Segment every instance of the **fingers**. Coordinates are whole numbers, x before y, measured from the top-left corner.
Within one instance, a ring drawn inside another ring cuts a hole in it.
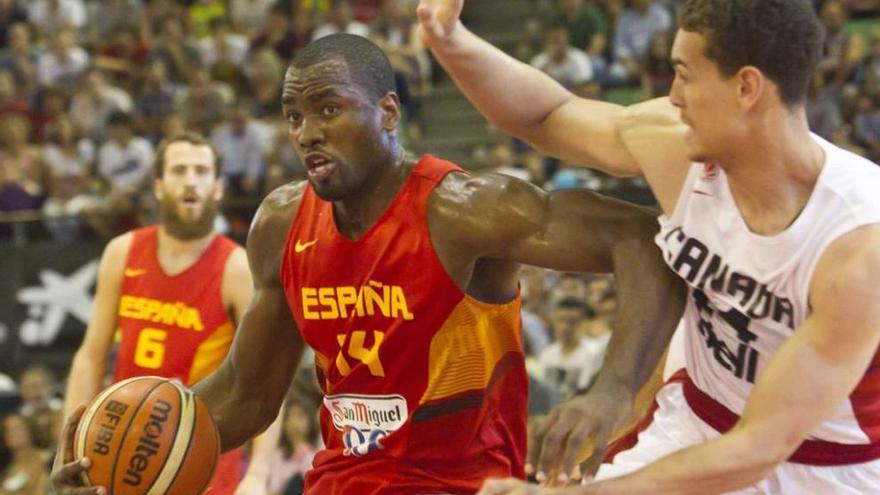
[[[91,461],[88,457],[81,460],[68,463],[54,470],[52,476],[52,481],[56,488],[56,492],[60,495],[106,495],[106,489],[102,487],[82,487],[81,474],[87,470],[91,465]]]
[[[596,441],[594,449],[589,458],[584,462],[582,471],[584,476],[588,478],[592,478],[598,470],[604,459],[608,438],[608,434],[603,434],[596,437]]]
[[[584,458],[586,454],[594,453],[596,449],[599,445],[604,445],[604,439],[600,439],[595,430],[594,423],[582,423],[572,431],[568,437],[564,451],[562,455],[562,461],[560,469],[560,476],[565,475],[569,478],[564,481],[575,480],[580,480],[582,474],[580,469],[579,462]],[[595,436],[596,441],[592,441]]]
[[[85,410],[85,405],[79,405],[68,418],[64,424],[61,437],[63,444],[59,451],[62,455],[61,460],[62,464],[72,463],[75,457],[74,452],[74,442],[77,426]]]
[[[437,20],[431,7],[424,2],[421,2],[417,9],[417,17],[418,17],[423,38],[428,42],[442,38],[442,29],[438,20]]]
[[[527,458],[525,469],[526,474],[530,476],[534,474],[539,463],[543,449],[543,440],[548,431],[553,427],[558,417],[558,410],[555,409],[550,412],[549,416],[542,421],[539,421],[529,432]]]
[[[561,460],[562,449],[566,441],[571,428],[570,423],[566,418],[561,418],[550,425],[543,435],[543,441],[541,444],[541,451],[537,465],[537,470],[536,479],[542,483],[546,482],[555,484],[555,476],[558,470],[559,463]]]

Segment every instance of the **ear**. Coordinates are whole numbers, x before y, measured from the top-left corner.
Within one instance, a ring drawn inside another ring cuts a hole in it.
[[[744,110],[748,110],[752,108],[764,97],[770,82],[764,74],[757,68],[753,66],[744,66],[738,72],[736,76],[737,84],[737,99],[740,107]]]
[[[161,178],[154,179],[154,194],[157,199],[161,201],[163,199],[164,189],[164,184]]]
[[[388,92],[379,102],[379,107],[382,113],[382,124],[384,129],[388,131],[393,131],[399,126],[401,119],[401,107],[399,98],[396,92]]]
[[[218,177],[215,184],[214,193],[214,201],[220,202],[223,198],[225,191],[225,181],[222,177]]]

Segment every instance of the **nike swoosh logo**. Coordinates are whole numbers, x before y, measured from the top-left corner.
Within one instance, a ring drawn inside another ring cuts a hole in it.
[[[295,252],[297,253],[301,253],[318,242],[317,239],[312,241],[305,243],[300,242],[302,241],[297,241],[295,245]]]
[[[147,270],[143,269],[138,269],[126,268],[124,271],[124,276],[127,277],[137,277],[142,275],[146,273]]]

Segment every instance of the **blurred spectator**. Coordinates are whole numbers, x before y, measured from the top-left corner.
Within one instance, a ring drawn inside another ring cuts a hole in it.
[[[657,32],[671,31],[673,22],[672,16],[664,6],[653,0],[631,0],[631,6],[624,9],[617,21],[614,31],[613,51],[615,63],[610,75],[611,81],[624,83],[638,81],[641,67],[648,55],[652,39]]]
[[[319,428],[315,412],[317,408],[301,398],[291,398],[286,404],[280,444],[276,457],[272,460],[268,491],[270,495],[298,495],[303,493],[305,473],[310,469],[315,455],[320,448]]]
[[[44,86],[63,86],[71,89],[78,75],[82,73],[89,65],[89,54],[77,44],[77,36],[75,31],[69,28],[62,28],[50,34],[48,46],[48,50],[40,55],[37,67],[39,83]]]
[[[139,0],[89,0],[87,4],[88,20],[88,33],[86,38],[91,46],[97,46],[112,36],[119,29],[125,26],[136,26],[143,13],[143,9]]]
[[[537,356],[551,343],[551,337],[549,329],[543,318],[545,273],[545,269],[532,266],[523,266],[520,277],[521,281],[522,309],[522,320],[525,349],[527,357]]]
[[[48,87],[37,94],[35,100],[35,107],[31,116],[32,126],[32,134],[37,140],[41,141],[45,140],[47,127],[53,123],[68,111],[68,102],[67,93],[58,88]]]
[[[586,52],[594,42],[594,37],[607,35],[608,29],[608,23],[601,9],[599,9],[593,0],[559,0],[557,8],[552,12],[550,26],[565,26],[568,30],[570,37],[571,45]]]
[[[585,52],[569,45],[569,32],[563,25],[549,28],[545,34],[544,51],[531,60],[531,65],[546,73],[566,88],[574,92],[578,92],[580,88],[592,79],[593,75],[591,63]]]
[[[359,21],[355,20],[350,5],[344,0],[333,0],[332,8],[324,15],[323,22],[316,27],[312,35],[312,41],[332,34],[341,33],[346,33],[365,37],[369,37],[370,33],[369,27],[365,24]]]
[[[24,23],[18,23],[10,26],[7,32],[8,48],[4,50],[0,56],[0,68],[10,71],[15,79],[16,85],[21,93],[28,95],[32,94],[38,86],[37,71],[37,63],[40,51],[31,44],[30,27]]]
[[[5,469],[0,480],[0,495],[46,495],[49,489],[47,464],[50,460],[47,453],[35,447],[33,434],[25,418],[17,414],[11,414],[2,419],[2,440],[6,449],[10,452],[11,462]]]
[[[99,177],[107,182],[109,189],[101,211],[96,212],[96,223],[92,225],[101,234],[109,237],[132,226],[144,207],[144,197],[150,195],[149,181],[154,157],[154,148],[146,139],[133,135],[133,119],[129,113],[117,112],[110,115],[107,122],[109,139],[101,146],[98,152],[97,169]]]
[[[133,105],[130,95],[122,89],[109,84],[100,70],[93,68],[86,71],[79,80],[79,86],[73,96],[69,110],[69,114],[74,124],[83,135],[99,142],[104,140],[107,130],[107,122],[111,114],[117,112],[131,112]]]
[[[63,404],[62,401],[53,395],[54,379],[51,372],[44,366],[37,364],[28,367],[21,374],[19,382],[19,389],[23,403],[20,413],[27,418],[46,411],[56,411],[61,410]]]
[[[0,117],[8,114],[19,115],[26,118],[31,116],[31,108],[27,101],[21,95],[17,94],[14,80],[12,74],[8,70],[0,69]]]
[[[158,144],[160,140],[162,123],[164,119],[175,111],[176,93],[168,79],[167,70],[165,64],[158,60],[151,63],[146,74],[144,84],[134,104],[137,121],[137,127],[144,136],[154,144]]]
[[[27,14],[21,6],[16,0],[0,0],[0,49],[4,49],[8,47],[8,30],[11,25],[27,21]]]
[[[252,114],[258,118],[278,116],[280,112],[279,105],[285,68],[276,53],[270,49],[264,48],[253,54],[246,70],[246,75],[248,79],[248,95],[252,98],[253,104]]]
[[[418,97],[428,93],[431,76],[431,65],[425,48],[418,33],[418,25],[415,18],[416,4],[408,0],[394,2],[387,2],[384,7],[381,21],[376,27],[371,38],[388,56],[395,74],[399,96],[405,111],[411,135],[420,136],[420,105]]]
[[[840,0],[825,0],[820,13],[821,20],[825,28],[826,36],[823,51],[824,57],[817,67],[818,72],[836,74],[841,67],[841,63],[844,59],[851,39],[850,34],[844,29],[847,18],[847,13]]]
[[[217,64],[230,65],[237,69],[242,68],[249,48],[249,41],[245,36],[232,32],[224,19],[213,19],[211,23],[209,36],[199,41],[199,46],[201,54],[202,65],[212,70]]]
[[[842,114],[837,99],[837,92],[835,86],[828,86],[825,81],[828,76],[821,72],[816,72],[813,76],[807,102],[807,115],[810,129],[817,134],[830,141],[833,136],[843,124]]]
[[[102,43],[98,46],[94,66],[109,74],[112,81],[117,84],[130,90],[140,83],[143,71],[146,66],[150,56],[149,47],[139,38],[139,34],[134,26],[118,25],[108,37],[109,41]]]
[[[187,128],[205,135],[210,135],[211,129],[223,119],[227,104],[232,98],[231,90],[227,85],[212,80],[207,70],[200,68],[192,72],[189,85],[180,94],[178,108],[185,120]]]
[[[876,98],[868,95],[859,95],[857,102],[857,108],[853,123],[853,136],[856,144],[866,148],[871,159],[875,161],[880,160],[880,110],[876,102]]]
[[[251,50],[256,51],[265,47],[272,48],[278,57],[286,63],[292,59],[295,51],[306,44],[308,40],[308,33],[297,31],[291,21],[290,15],[282,5],[275,5],[270,11],[264,29],[251,41]]]
[[[201,67],[198,47],[185,36],[181,21],[177,17],[168,16],[161,23],[161,34],[156,41],[151,57],[164,63],[168,70],[169,78],[174,84],[183,84],[187,82],[189,74],[195,69]]]
[[[23,117],[14,115],[8,115],[0,119],[0,211],[7,212],[11,211],[39,209],[42,205],[46,192],[46,176],[44,164],[38,148],[28,144],[28,138],[30,127],[28,120]]]
[[[550,314],[550,319],[555,341],[542,351],[538,357],[537,364],[542,381],[556,391],[565,399],[578,391],[587,388],[601,365],[604,354],[605,346],[601,341],[580,335],[583,325],[594,317],[584,300],[567,297],[555,302]]]
[[[270,131],[254,120],[250,112],[250,103],[243,99],[229,110],[226,123],[217,127],[211,135],[211,142],[223,158],[223,174],[233,194],[250,196],[257,199],[265,176],[265,167],[262,144],[265,134]]]
[[[644,63],[642,73],[642,88],[649,97],[654,98],[668,95],[675,76],[675,71],[670,59],[673,34],[666,31],[657,31],[651,40],[650,48]]]
[[[87,20],[87,14],[85,6],[82,0],[30,0],[28,6],[28,17],[29,23],[35,26],[41,33],[48,34],[54,32],[63,27],[71,27],[78,30],[84,26]]]
[[[110,115],[107,122],[109,139],[99,149],[97,169],[101,177],[109,182],[115,192],[129,191],[133,193],[142,187],[147,186],[153,159],[153,146],[146,140],[133,134],[133,121],[131,115],[123,112],[115,112]]]
[[[161,35],[165,21],[171,17],[182,23],[186,17],[186,13],[183,4],[175,0],[144,0],[140,20],[141,30],[143,39],[152,46]]]
[[[47,142],[42,153],[50,175],[49,198],[44,205],[45,223],[47,228],[56,240],[67,243],[75,241],[81,237],[84,223],[81,215],[89,214],[97,200],[90,194],[92,178],[91,171],[93,167],[95,152],[94,145],[90,140],[78,137],[73,124],[66,116],[61,116],[49,129]]]
[[[26,368],[21,374],[19,388],[23,403],[20,412],[23,418],[27,420],[36,446],[42,448],[49,448],[57,438],[53,434],[53,428],[56,416],[60,415],[63,403],[59,398],[54,395],[54,378],[51,372],[45,367],[37,363]]]
[[[880,31],[877,31],[872,34],[870,42],[870,51],[862,62],[860,69],[860,79],[864,87],[865,92],[873,96],[880,96]]]
[[[211,32],[211,26],[214,21],[219,20],[225,20],[226,16],[226,6],[224,0],[194,0],[189,8],[189,16],[190,30],[195,37],[200,39],[208,36]]]
[[[235,29],[249,37],[253,36],[266,24],[269,10],[276,2],[276,0],[228,0],[229,10],[229,17]]]
[[[575,273],[560,273],[555,285],[550,292],[551,304],[555,304],[558,301],[564,299],[573,299],[587,303],[590,287],[583,275]]]

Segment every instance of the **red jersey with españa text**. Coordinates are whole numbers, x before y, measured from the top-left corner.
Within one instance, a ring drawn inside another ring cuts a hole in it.
[[[139,376],[151,375],[177,379],[189,387],[215,370],[222,363],[229,351],[236,330],[223,303],[222,280],[228,258],[237,246],[232,240],[218,234],[198,260],[184,271],[173,276],[167,275],[158,260],[158,226],[134,230],[125,266],[117,316],[120,340],[113,382]],[[232,495],[241,478],[243,450],[236,449],[222,455],[207,495]]]
[[[473,494],[487,477],[522,476],[526,445],[527,383],[522,346],[519,297],[505,304],[487,304],[465,294],[448,275],[435,253],[429,233],[426,207],[430,194],[449,172],[462,172],[457,166],[428,155],[420,160],[383,216],[356,241],[343,237],[336,228],[332,204],[317,197],[311,186],[307,186],[287,238],[280,271],[287,300],[304,339],[315,350],[317,376],[325,394],[320,415],[325,450],[318,453],[306,478],[307,495],[423,494],[428,493]]]

